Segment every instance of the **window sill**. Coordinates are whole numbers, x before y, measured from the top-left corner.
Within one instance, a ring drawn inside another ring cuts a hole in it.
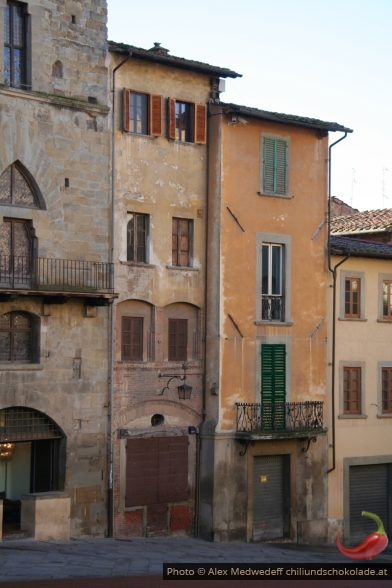
[[[387,413],[377,414],[377,418],[384,419],[388,419],[392,418],[392,411],[391,413]]]
[[[363,414],[340,414],[339,416],[338,414],[338,419],[344,420],[351,419],[367,419],[368,417],[367,415]]]
[[[289,194],[279,194],[262,192],[258,191],[257,194],[258,195],[264,197],[274,198],[292,199],[293,197],[293,195]]]
[[[275,327],[276,326],[281,326],[286,327],[293,326],[294,323],[291,321],[278,321],[258,320],[260,321],[256,321],[253,323],[257,326],[266,326],[271,325]]]
[[[131,267],[137,267],[150,268],[154,268],[157,267],[153,264],[151,264],[143,262],[123,261],[120,260],[120,264],[123,265]]]
[[[25,363],[18,363],[14,362],[16,363],[0,363],[0,371],[36,371],[43,370],[43,366],[41,364]]]
[[[356,322],[366,322],[369,320],[365,318],[359,318],[351,317],[353,318],[347,317],[339,317],[338,319],[339,321]]]
[[[392,324],[392,319],[386,318],[378,318],[377,321],[379,323]]]
[[[166,268],[170,270],[190,271],[196,272],[199,271],[199,268],[197,268],[189,266],[178,266],[166,265]]]

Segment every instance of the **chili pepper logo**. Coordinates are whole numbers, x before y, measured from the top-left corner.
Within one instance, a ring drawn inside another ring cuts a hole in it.
[[[385,549],[388,544],[388,539],[382,522],[378,515],[366,511],[362,511],[362,516],[366,516],[372,518],[378,525],[376,532],[371,534],[359,545],[353,548],[348,548],[343,546],[340,541],[340,535],[338,532],[337,541],[337,546],[341,554],[348,558],[356,560],[368,560],[376,557]]]

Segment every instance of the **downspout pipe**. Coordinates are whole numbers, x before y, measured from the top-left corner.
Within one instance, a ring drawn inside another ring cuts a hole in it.
[[[108,388],[109,397],[108,402],[108,493],[107,506],[108,528],[108,536],[113,538],[113,422],[112,418],[114,385],[113,387],[114,359],[114,340],[115,336],[114,313],[114,306],[112,302],[109,307],[109,323],[108,327],[109,333],[108,358],[109,365]],[[124,65],[132,55],[131,51],[112,71],[112,87],[111,91],[112,95],[111,154],[111,206],[110,231],[110,263],[114,264],[114,244],[115,222],[115,174],[116,170],[115,165],[115,133],[116,129],[115,124],[115,99],[115,76],[118,69]]]
[[[331,221],[331,203],[332,195],[331,190],[332,148],[347,137],[347,131],[343,136],[329,146],[328,155],[328,212],[327,227],[328,233],[327,237],[328,261],[328,270],[332,273],[333,281],[333,285],[332,332],[331,372],[331,411],[332,419],[331,426],[332,464],[331,468],[327,470],[328,474],[336,469],[336,434],[335,411],[335,384],[336,362],[336,284],[337,268],[345,262],[349,258],[346,257],[333,267],[331,261],[331,248],[330,243]]]

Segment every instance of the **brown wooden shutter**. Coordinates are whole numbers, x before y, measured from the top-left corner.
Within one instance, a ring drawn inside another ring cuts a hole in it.
[[[179,219],[178,241],[179,257],[179,265],[184,267],[190,265],[190,250],[189,246],[190,240],[190,221],[187,219]]]
[[[130,119],[129,115],[130,101],[130,91],[124,88],[123,91],[123,130],[129,132],[130,130]]]
[[[195,143],[202,144],[206,143],[207,130],[206,126],[207,114],[207,108],[205,104],[195,104]]]
[[[158,95],[150,95],[150,134],[154,136],[162,136],[162,96]]]
[[[168,98],[168,137],[171,139],[175,140],[176,138],[176,106],[175,108],[176,103],[175,99],[171,98]]]
[[[143,361],[143,317],[122,317],[121,346],[121,355],[123,361]]]
[[[168,345],[168,357],[169,361],[187,361],[187,323],[188,323],[187,319],[169,319],[168,324],[168,334],[169,338]]]

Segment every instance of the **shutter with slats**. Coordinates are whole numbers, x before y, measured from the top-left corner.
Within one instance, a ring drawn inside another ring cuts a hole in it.
[[[179,265],[184,267],[189,266],[189,258],[190,260],[189,251],[189,244],[190,222],[188,219],[179,219],[179,240],[178,238],[179,244]]]
[[[263,142],[263,191],[267,193],[280,194],[286,194],[287,190],[287,142],[283,139],[271,137],[264,137]]]
[[[262,424],[264,428],[271,428],[275,429],[284,427],[285,421],[286,381],[286,347],[282,344],[273,345],[267,344],[261,345],[261,389],[262,411]]]
[[[130,130],[130,115],[129,117],[130,110],[130,91],[124,88],[123,91],[123,130],[129,132]]]
[[[207,108],[205,104],[195,104],[195,143],[202,144],[206,144],[207,130],[206,122],[207,120]]]
[[[158,95],[151,95],[150,100],[150,134],[154,136],[162,136],[162,96]]]
[[[187,319],[169,319],[168,328],[169,345],[168,346],[168,359],[171,361],[186,361],[187,357]]]
[[[122,353],[122,360],[135,361],[143,361],[143,317],[122,317],[121,347]]]
[[[361,514],[363,510],[375,513],[380,517],[383,523],[388,536],[392,530],[391,522],[392,508],[391,482],[392,464],[385,463],[377,464],[350,466],[349,471],[350,530],[350,536],[349,540],[352,545],[356,544],[363,540],[366,536],[375,531],[375,524],[373,520]]]
[[[168,98],[168,137],[171,139],[175,140],[176,138],[176,103],[175,99],[171,98]]]

